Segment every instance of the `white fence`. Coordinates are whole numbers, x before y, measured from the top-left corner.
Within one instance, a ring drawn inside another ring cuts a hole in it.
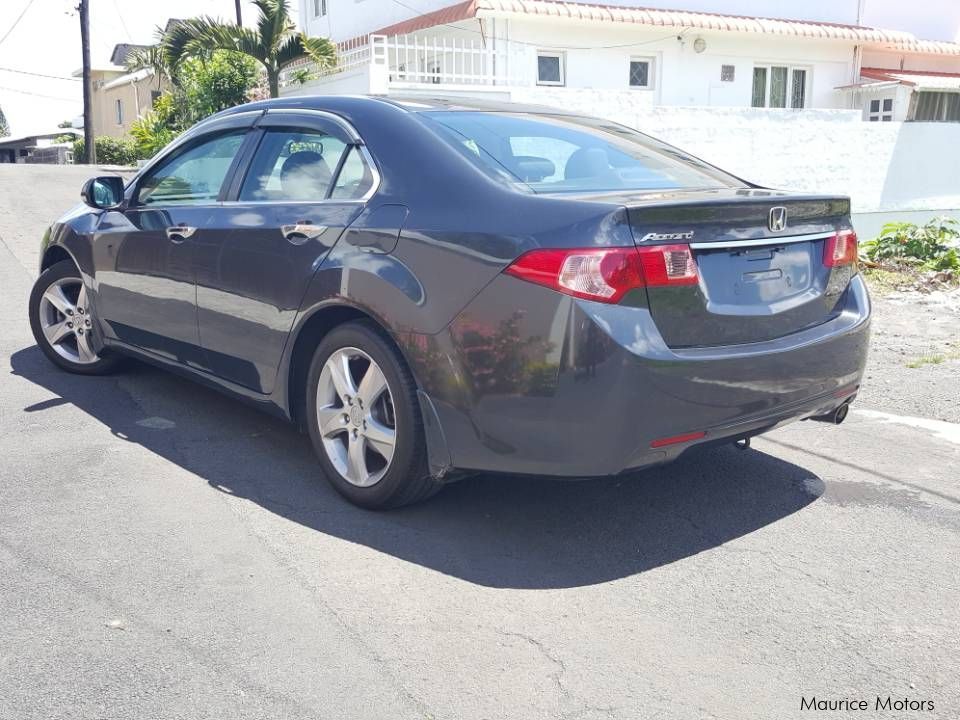
[[[337,44],[337,62],[333,67],[320,69],[308,59],[290,66],[281,73],[281,86],[295,90],[295,85],[312,85],[332,77],[362,69],[370,74],[372,86],[381,82],[436,85],[495,86],[526,84],[533,81],[528,75],[529,59],[525,50],[502,42],[498,46],[495,39],[489,40],[448,36],[428,37],[413,35],[390,36],[371,35]]]

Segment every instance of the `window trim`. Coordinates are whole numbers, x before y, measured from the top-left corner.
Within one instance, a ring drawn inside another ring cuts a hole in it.
[[[565,87],[566,83],[566,53],[563,51],[556,51],[544,49],[542,50],[538,49],[536,52],[537,65],[536,70],[536,83],[538,86],[559,87]],[[546,57],[557,58],[559,62],[559,81],[545,81],[540,79],[539,66],[539,58]]]
[[[379,189],[382,178],[381,172],[367,145],[353,126],[340,116],[324,110],[301,108],[267,110],[247,135],[254,136],[249,151],[245,152],[242,146],[237,158],[242,157],[242,164],[235,169],[227,190],[218,203],[223,206],[252,205],[366,204]],[[253,158],[262,137],[267,129],[285,128],[290,129],[298,127],[310,131],[328,131],[323,124],[309,121],[321,118],[339,127],[347,136],[346,147],[340,162],[331,177],[331,192],[335,186],[350,148],[356,148],[369,168],[372,178],[371,187],[359,198],[326,198],[306,200],[239,200],[239,195],[244,179],[252,164]],[[271,120],[279,121],[279,125],[271,125]]]
[[[754,109],[795,110],[809,109],[808,103],[812,84],[813,69],[812,65],[795,64],[787,62],[771,61],[755,62],[751,71],[750,96],[750,107]],[[775,108],[770,106],[770,96],[772,85],[772,70],[775,67],[787,68],[786,106],[782,108]],[[756,68],[766,68],[766,75],[764,101],[764,106],[753,106],[753,81]],[[801,70],[805,71],[804,94],[804,105],[798,108],[790,107],[793,95],[793,79],[795,70]]]
[[[656,89],[656,58],[653,56],[630,56],[628,60],[628,88],[632,90],[645,91],[651,91]],[[645,62],[648,64],[647,85],[633,85],[630,81],[630,65],[635,62]]]
[[[326,17],[328,11],[327,4],[327,0],[313,0],[312,4],[314,9],[313,16],[315,18]]]

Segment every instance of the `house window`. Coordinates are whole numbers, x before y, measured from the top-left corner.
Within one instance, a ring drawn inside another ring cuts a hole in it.
[[[650,89],[653,85],[653,58],[631,58],[629,66],[629,87]]]
[[[945,92],[925,91],[914,94],[915,102],[911,120],[925,122],[960,122],[960,92]]]
[[[735,65],[725,64],[721,66],[721,71],[720,78],[721,82],[733,82],[735,79]]]
[[[313,6],[314,16],[317,17],[325,16],[327,13],[327,0],[313,0]]]
[[[893,98],[884,98],[882,99],[873,99],[869,101],[869,109],[867,115],[867,119],[872,122],[881,121],[888,122],[893,120]]]
[[[121,99],[115,99],[115,110],[116,124],[121,125],[123,124],[123,105]]]
[[[751,106],[755,107],[786,108],[802,108],[806,106],[806,96],[809,73],[808,69],[774,65],[766,66],[754,66]]]
[[[151,91],[151,107],[155,106],[157,101],[162,95],[161,91]]]
[[[564,57],[563,53],[546,52],[542,51],[537,53],[537,85],[550,85],[561,86],[565,84],[564,69]]]

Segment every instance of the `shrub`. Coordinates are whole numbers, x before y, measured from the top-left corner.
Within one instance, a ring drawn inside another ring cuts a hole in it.
[[[155,101],[153,109],[132,124],[131,131],[136,153],[139,159],[149,159],[177,137],[179,131],[176,127],[176,105],[171,95],[162,95]]]
[[[96,160],[98,164],[130,166],[136,164],[137,156],[135,145],[132,140],[124,138],[116,138],[108,136],[95,137]],[[84,153],[84,139],[80,137],[73,142],[74,163],[83,163]]]
[[[935,217],[923,225],[908,223],[888,223],[882,227],[880,235],[876,238],[862,243],[861,249],[864,256],[871,262],[880,264],[920,266],[925,269],[938,270],[960,270],[960,258],[958,258],[958,238],[960,238],[960,221],[947,217]]]

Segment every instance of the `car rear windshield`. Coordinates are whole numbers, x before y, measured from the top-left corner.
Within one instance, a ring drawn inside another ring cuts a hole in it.
[[[526,186],[537,193],[588,192],[632,190],[705,189],[745,186],[743,182],[679,150],[621,125],[592,118],[563,115],[461,111],[434,111],[425,114],[446,129],[441,134],[488,173]]]

